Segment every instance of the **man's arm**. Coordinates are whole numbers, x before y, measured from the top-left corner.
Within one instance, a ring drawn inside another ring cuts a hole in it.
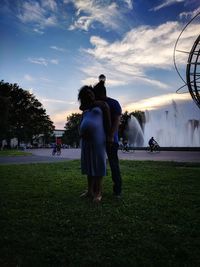
[[[114,135],[116,131],[118,131],[119,126],[120,122],[120,119],[121,115],[116,115],[113,120],[113,121],[111,129],[109,138],[109,142],[114,142]]]
[[[111,131],[111,124],[110,109],[107,103],[103,101],[99,100],[97,101],[95,101],[95,105],[101,108],[101,109],[103,113],[103,122],[104,128],[106,135],[107,139]]]

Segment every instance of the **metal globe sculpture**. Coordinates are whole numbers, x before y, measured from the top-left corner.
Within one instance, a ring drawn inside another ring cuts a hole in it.
[[[200,109],[200,34],[194,43],[194,44],[190,52],[187,65],[186,72],[187,85],[190,93],[194,101]]]
[[[177,72],[180,77],[184,83],[184,85],[182,86],[176,91],[177,93],[186,86],[188,87],[188,90],[190,94],[192,98],[198,107],[200,108],[200,35],[198,36],[193,45],[190,51],[181,51],[176,49],[180,38],[182,34],[187,27],[196,17],[200,15],[200,11],[199,13],[195,15],[183,29],[177,39],[174,49],[174,56],[173,55],[174,61],[174,65]],[[184,80],[179,71],[177,67],[176,60],[176,54],[177,50],[179,52],[185,53],[189,55],[188,57],[186,69],[186,81]],[[188,93],[188,92],[184,92],[184,93]]]

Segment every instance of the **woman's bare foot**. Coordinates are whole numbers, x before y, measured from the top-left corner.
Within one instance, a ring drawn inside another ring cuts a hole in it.
[[[97,195],[99,196],[94,197],[93,201],[96,203],[102,202],[101,201],[102,199],[102,195]]]

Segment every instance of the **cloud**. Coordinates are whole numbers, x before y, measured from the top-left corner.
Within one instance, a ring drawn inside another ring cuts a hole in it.
[[[41,57],[37,58],[28,58],[28,61],[32,63],[46,66],[50,63],[52,64],[56,64],[56,65],[60,62],[56,59],[52,59],[48,60],[50,59],[46,59],[44,58]]]
[[[65,4],[68,4],[74,1],[70,0],[63,0],[64,5]]]
[[[32,2],[34,3],[28,2],[24,2],[20,11],[20,15],[19,13],[18,17],[21,21],[25,23],[26,22],[38,21],[42,21],[44,18],[44,13],[45,13],[44,9],[41,8],[38,2]]]
[[[35,80],[31,75],[27,74],[25,74],[24,77],[25,80],[31,82]]]
[[[175,101],[178,105],[182,103],[191,103],[191,96],[188,94],[164,94],[166,95],[162,95],[144,99],[136,102],[127,103],[123,105],[123,112],[127,111],[130,112],[137,110],[143,111],[148,110],[158,110],[172,105],[173,104],[171,103]],[[45,104],[45,108],[47,105],[47,111],[51,107],[52,107],[52,103],[64,104],[68,104],[68,109],[57,111],[48,111],[49,116],[50,114],[51,119],[56,127],[56,128],[63,129],[66,122],[67,117],[71,115],[73,113],[80,113],[80,110],[78,108],[78,104],[77,104],[77,108],[71,108],[76,104],[75,102],[67,103],[67,101],[50,99],[43,99],[41,102]],[[198,114],[198,110],[196,113],[195,112],[193,113]],[[49,103],[49,108],[48,107],[47,103],[48,105]],[[120,101],[121,103],[121,98]]]
[[[28,58],[28,61],[32,63],[46,66],[48,65],[48,63],[46,59],[39,57],[41,58]]]
[[[161,4],[149,10],[153,11],[157,11],[161,9],[175,4],[180,3],[186,1],[184,0],[167,0],[165,1]]]
[[[129,9],[133,9],[133,7],[132,0],[124,0],[124,1],[127,5]]]
[[[78,108],[77,109],[73,109],[63,110],[58,112],[54,112],[51,114],[50,115],[51,119],[54,123],[55,127],[58,129],[64,129],[64,127],[67,121],[67,117],[71,115],[73,113],[80,113],[80,109],[79,111]]]
[[[53,11],[56,11],[57,9],[57,4],[55,0],[42,0],[41,2],[43,7]]]
[[[120,9],[116,2],[112,2],[109,5],[107,1],[87,0],[81,1],[83,0],[72,0],[72,1],[77,11],[74,23],[69,27],[70,30],[81,29],[87,31],[92,26],[94,22],[97,22],[103,24],[106,28],[110,28],[115,29],[119,28],[119,23],[120,19],[122,22],[122,17],[120,11]],[[128,1],[124,1],[129,8],[131,7],[131,0],[126,0]]]
[[[94,77],[84,79],[81,81],[82,85],[83,85],[87,84],[92,86],[97,83],[97,73],[101,73],[99,72],[95,72],[93,75]],[[121,80],[115,80],[111,78],[110,80],[110,77],[106,84],[109,86],[115,86],[126,85],[127,83],[125,81]]]
[[[39,34],[40,32],[40,30],[46,27],[54,26],[58,24],[57,19],[54,14],[52,14],[50,15],[48,11],[49,11],[47,7],[49,7],[51,10],[55,4],[55,1],[51,0],[44,0],[46,1],[42,1],[43,5],[42,7],[39,3],[40,2],[33,1],[35,2],[28,2],[30,1],[23,2],[23,3],[19,10],[19,14],[16,16],[24,23],[32,23],[35,25],[35,29],[38,29]]]
[[[79,105],[78,101],[72,101],[64,100],[61,98],[56,98],[58,99],[52,98],[47,98],[39,93],[38,92],[37,97],[39,100],[43,105],[47,111],[47,113],[50,117],[54,124],[57,129],[63,129],[67,120],[67,117],[71,115],[73,113],[80,113],[80,111],[78,108]]]
[[[49,103],[60,103],[70,105],[74,105],[75,103],[76,102],[71,102],[63,100],[57,99],[52,99],[44,98],[43,97],[42,102]]]
[[[177,94],[173,93],[175,94],[167,94],[153,97],[144,99],[139,101],[127,104],[124,107],[124,111],[126,110],[130,112],[135,110],[139,110],[143,111],[148,110],[153,110],[161,108],[164,106],[171,104],[172,100],[175,101],[182,102],[191,101],[191,96],[188,94]]]
[[[57,59],[52,59],[48,61],[51,62],[49,63],[56,64],[56,65],[60,63],[59,62]]]
[[[45,34],[43,33],[45,32],[36,28],[34,28],[33,31],[41,35]]]
[[[55,26],[58,24],[56,17],[54,15],[49,17],[48,17],[43,21],[41,25],[42,27]]]
[[[67,50],[65,49],[60,47],[54,46],[50,46],[50,48],[56,50],[56,51],[65,52]]]
[[[109,1],[105,0],[65,0],[61,1],[51,0],[37,0],[35,1],[28,0],[24,1],[19,1],[17,16],[21,22],[26,23],[33,24],[36,33],[42,34],[44,29],[47,27],[51,27],[61,25],[66,18],[67,11],[63,8],[63,3],[67,5],[72,3],[75,9],[75,14],[67,14],[74,17],[72,17],[73,22],[68,27],[69,30],[82,29],[80,30],[88,31],[90,27],[94,27],[94,23],[99,23],[107,29],[114,29],[118,31],[125,24],[124,14],[128,11],[133,8],[132,0]]]
[[[193,17],[199,13],[200,13],[200,7],[190,12],[183,12],[179,15],[180,19],[186,18],[187,19],[193,18]]]
[[[52,83],[53,81],[53,80],[46,77],[40,77],[40,80],[46,83]]]
[[[96,78],[99,72],[106,73],[109,77],[109,79],[115,81],[115,85],[120,85],[123,83],[130,84],[136,81],[137,82],[143,83],[155,86],[162,89],[167,89],[168,85],[152,77],[147,74],[149,70],[172,70],[173,66],[173,51],[176,40],[183,26],[177,22],[167,22],[156,27],[142,26],[135,28],[125,34],[122,39],[111,43],[104,39],[97,36],[91,36],[90,41],[92,48],[81,50],[86,55],[88,55],[88,59],[85,64],[83,63],[82,71],[90,78]],[[199,34],[199,25],[195,24],[188,29],[187,29],[182,37],[180,50],[190,51],[195,36]],[[186,55],[182,53],[178,56],[178,60],[182,65],[187,63]]]
[[[28,93],[33,94],[34,94],[33,91],[34,93],[34,89],[32,88],[31,88],[27,90],[30,92]]]

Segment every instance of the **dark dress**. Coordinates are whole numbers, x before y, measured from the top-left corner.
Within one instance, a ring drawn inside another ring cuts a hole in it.
[[[80,126],[80,133],[82,137],[81,140],[81,164],[82,174],[85,174],[89,176],[106,176],[106,139],[103,124],[103,115],[102,110],[98,107],[94,107],[90,109],[85,111],[84,111],[82,119]]]

